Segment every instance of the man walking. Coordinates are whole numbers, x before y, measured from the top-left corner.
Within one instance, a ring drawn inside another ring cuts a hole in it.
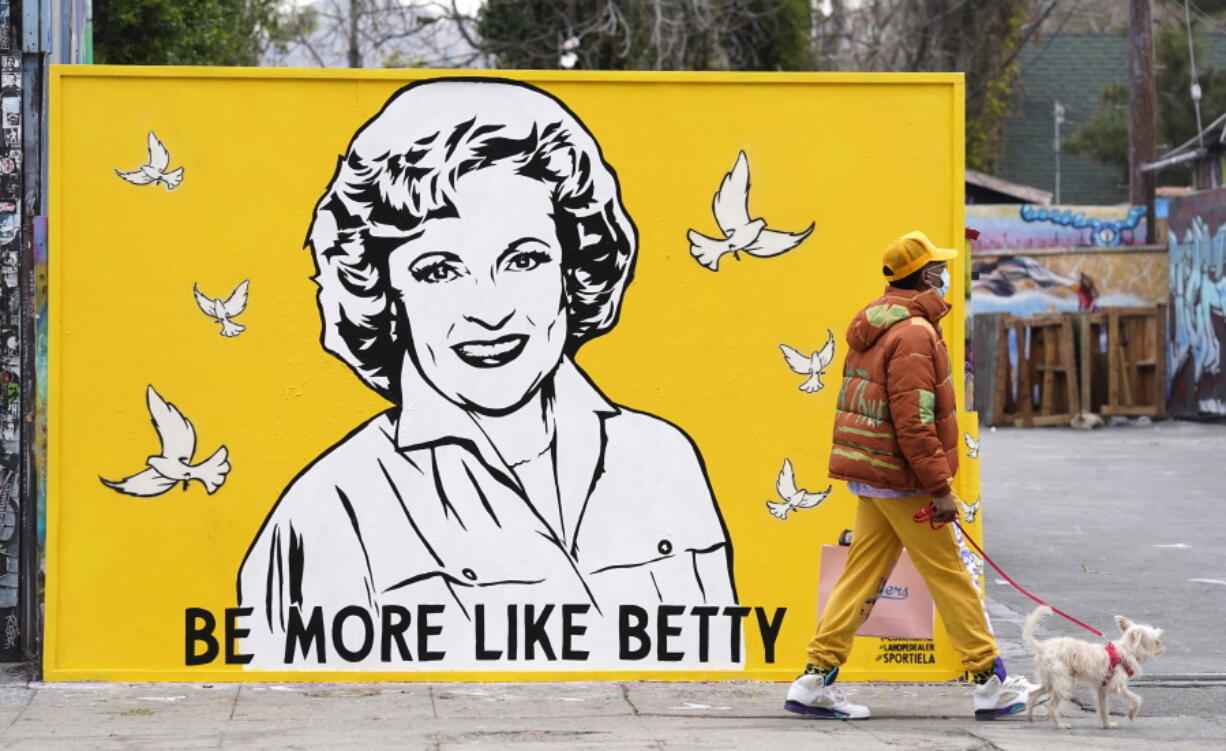
[[[1021,711],[1033,686],[1020,676],[1008,677],[975,588],[962,563],[949,524],[959,517],[951,486],[958,464],[955,394],[948,352],[937,325],[951,308],[943,299],[947,262],[958,256],[955,250],[938,248],[918,230],[889,243],[883,255],[883,272],[889,284],[883,296],[869,304],[853,320],[846,334],[849,352],[838,402],[829,475],[848,482],[850,491],[859,497],[851,546],[843,572],[830,595],[808,648],[805,672],[789,687],[785,707],[790,711],[823,718],[860,719],[871,716],[867,707],[850,703],[833,683],[852,646],[854,634],[870,613],[904,546],[923,576],[964,666],[976,682],[972,702],[976,719],[987,720]],[[916,524],[913,515],[931,505],[932,523]]]

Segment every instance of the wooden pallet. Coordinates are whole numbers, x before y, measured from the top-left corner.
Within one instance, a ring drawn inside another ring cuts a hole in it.
[[[1107,401],[1108,366],[1109,362],[1107,342],[1107,317],[1101,313],[1070,313],[1077,342],[1079,397],[1081,411],[1099,414]]]
[[[1164,417],[1166,413],[1166,305],[1157,305],[1150,307],[1113,307],[1096,314],[1100,323],[1105,322],[1107,333],[1108,377],[1107,403],[1101,408],[1104,415]]]
[[[994,425],[1044,426],[1067,425],[1080,410],[1076,354],[1074,343],[1072,320],[1068,315],[1052,314],[1022,318],[1002,315],[997,322],[997,356],[992,421]],[[1010,362],[1011,341],[1016,349],[1017,363]]]

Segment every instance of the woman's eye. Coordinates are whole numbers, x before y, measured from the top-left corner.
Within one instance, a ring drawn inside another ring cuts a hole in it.
[[[410,272],[417,281],[432,284],[446,282],[460,277],[460,272],[456,267],[444,260],[413,267]]]
[[[541,251],[525,251],[512,256],[507,262],[507,266],[510,270],[519,271],[530,271],[549,261],[550,257],[549,254]]]

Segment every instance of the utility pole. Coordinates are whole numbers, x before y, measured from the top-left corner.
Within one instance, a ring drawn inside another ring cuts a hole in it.
[[[1146,242],[1152,245],[1155,241],[1154,200],[1154,176],[1152,172],[1142,172],[1142,166],[1155,160],[1155,108],[1154,53],[1152,30],[1151,0],[1130,0],[1129,61],[1130,100],[1129,127],[1129,202],[1135,206],[1146,206]]]
[[[1065,108],[1059,101],[1055,101],[1053,108],[1054,135],[1055,176],[1054,185],[1054,205],[1061,205],[1061,126],[1065,121]]]

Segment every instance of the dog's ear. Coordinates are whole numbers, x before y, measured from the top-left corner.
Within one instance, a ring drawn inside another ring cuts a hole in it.
[[[1125,632],[1134,626],[1134,623],[1124,616],[1116,615],[1115,620],[1118,627],[1121,632]]]

